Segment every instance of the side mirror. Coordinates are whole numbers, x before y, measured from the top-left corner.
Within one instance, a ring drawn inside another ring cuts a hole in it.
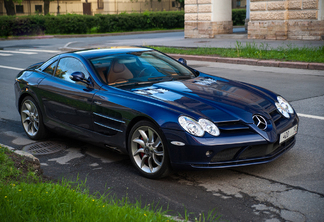
[[[86,80],[85,77],[84,73],[80,72],[77,71],[77,72],[72,73],[70,77],[71,80],[76,81],[84,81]]]
[[[180,62],[182,64],[187,66],[187,62],[186,59],[180,58],[179,57],[178,62]]]
[[[92,83],[90,77],[89,80],[85,78],[85,77],[84,73],[78,71],[76,72],[75,72],[70,75],[70,79],[77,82],[82,82],[88,85],[88,86],[92,86]]]

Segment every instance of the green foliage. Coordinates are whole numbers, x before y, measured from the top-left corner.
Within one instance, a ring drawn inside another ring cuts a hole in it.
[[[21,184],[0,185],[0,213],[1,221],[81,221],[132,221],[136,222],[149,221],[175,221],[164,216],[161,208],[154,211],[148,207],[141,208],[141,204],[139,202],[135,204],[130,204],[127,199],[115,200],[106,195],[102,195],[98,198],[97,196],[91,195],[87,189],[79,185],[74,185],[69,182],[62,182],[61,184],[47,183],[38,183],[34,184],[20,183]]]
[[[1,146],[0,147],[0,184],[6,184],[8,180],[12,179],[19,175],[21,173],[14,167],[14,163],[8,156],[8,155],[11,151],[8,150],[8,149]]]
[[[45,20],[45,32],[48,34],[80,34],[87,33],[87,32],[90,27],[86,26],[88,25],[87,19],[88,17],[86,16],[74,14],[66,14],[68,15],[48,16],[44,16]]]
[[[9,36],[13,34],[12,29],[11,29],[13,22],[14,24],[14,18],[16,17],[12,16],[0,16],[0,36]]]
[[[267,44],[262,43],[258,44],[254,42],[250,43],[248,42],[244,44],[237,41],[234,47],[235,48],[187,48],[186,49],[167,47],[151,47],[165,53],[183,54],[192,55],[218,55],[218,56],[235,58],[239,57],[243,58],[266,59],[285,61],[294,61],[311,62],[324,63],[324,46],[317,47],[313,47],[309,46],[299,47],[291,45],[283,45],[277,48],[272,48]]]
[[[149,12],[147,11],[143,13],[134,13],[128,14],[124,13],[116,15],[96,15],[99,19],[98,28],[99,26],[98,32],[101,33],[113,32],[145,30],[157,28],[161,29],[165,29],[184,28],[184,11],[176,12]]]
[[[246,14],[246,9],[233,9],[232,12],[232,16],[233,26],[240,26],[245,24]]]
[[[110,15],[98,15],[94,16],[71,14],[54,16],[48,15],[39,15],[15,17],[16,16],[0,16],[0,36],[5,37],[13,35],[13,36],[47,34],[82,34],[98,32],[102,33],[143,30],[156,29],[165,29],[184,28],[184,14],[183,10],[178,12],[155,12],[133,13],[129,14],[125,13]]]
[[[54,16],[52,15],[46,15],[18,16],[0,16],[0,37],[28,35],[53,34],[75,34],[98,33],[120,32],[146,30],[159,29],[167,29],[184,28],[184,11],[175,11],[169,12],[165,11],[161,12],[152,12],[146,11],[142,13],[126,13],[101,15],[99,14],[94,16],[71,14]],[[232,12],[233,26],[244,25],[246,14],[246,9],[233,9]]]

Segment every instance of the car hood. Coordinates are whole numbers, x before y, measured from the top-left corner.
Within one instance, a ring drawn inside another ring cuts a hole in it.
[[[241,120],[247,123],[252,123],[252,116],[255,114],[260,114],[266,117],[270,118],[267,110],[272,109],[274,105],[274,100],[272,96],[268,94],[265,90],[242,83],[221,78],[212,76],[205,75],[196,78],[182,81],[174,81],[162,82],[146,87],[132,89],[132,92],[145,96],[157,99],[169,104],[169,105],[176,106],[181,109],[183,113],[198,118],[201,116],[205,117],[215,122],[231,121],[236,120]]]

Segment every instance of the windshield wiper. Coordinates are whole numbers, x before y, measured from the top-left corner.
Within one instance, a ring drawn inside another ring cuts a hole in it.
[[[163,80],[164,81],[168,81],[173,80],[173,77],[169,76],[170,77],[164,77],[166,76],[162,77],[152,77],[147,79],[150,81],[159,81]]]
[[[189,76],[178,76],[175,78],[176,80],[181,79],[190,79],[193,77]]]

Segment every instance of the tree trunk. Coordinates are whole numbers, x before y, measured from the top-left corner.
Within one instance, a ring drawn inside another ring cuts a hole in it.
[[[8,16],[9,15],[16,15],[15,11],[15,7],[13,1],[14,0],[4,0],[4,5]]]
[[[50,0],[44,0],[44,15],[50,14],[49,13]]]

